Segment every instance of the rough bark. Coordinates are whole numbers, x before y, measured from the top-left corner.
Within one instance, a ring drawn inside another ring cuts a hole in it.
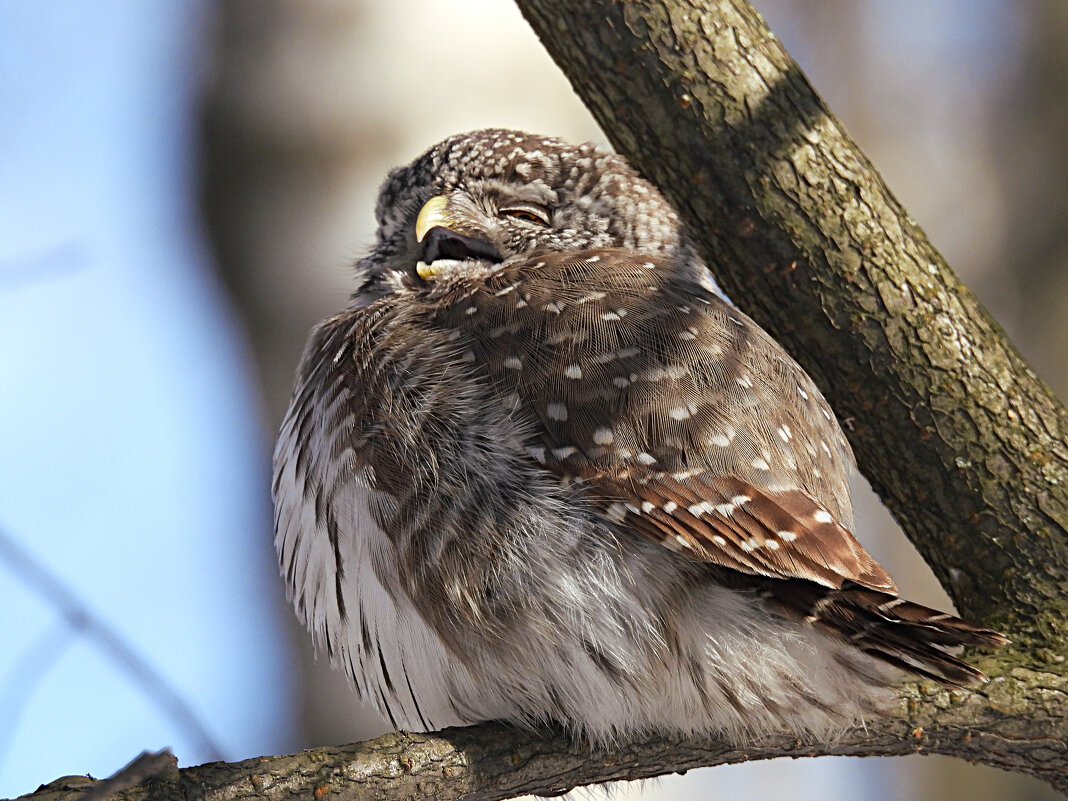
[[[424,735],[397,733],[351,746],[163,772],[131,787],[104,786],[104,795],[125,799],[320,798],[365,799],[498,799],[610,780],[639,778],[703,766],[781,756],[947,754],[1037,776],[1068,792],[1068,688],[1064,623],[1068,609],[1068,415],[904,211],[754,11],[742,0],[611,2],[607,0],[518,0],[524,13],[617,147],[662,188],[689,222],[710,265],[732,297],[790,349],[821,385],[844,422],[863,470],[966,616],[1008,631],[1015,645],[978,664],[996,678],[977,693],[958,693],[912,684],[903,687],[896,713],[829,744],[782,736],[742,749],[707,740],[653,739],[599,752],[559,734],[542,736],[491,724]],[[39,790],[34,798],[72,799],[92,784],[87,779],[61,779]]]
[[[650,738],[607,750],[593,749],[563,734],[534,734],[494,723],[430,734],[393,733],[351,746],[315,749],[298,754],[178,769],[171,762],[154,777],[129,787],[117,776],[117,792],[107,791],[92,801],[110,797],[122,801],[232,801],[236,799],[272,800],[328,798],[340,801],[407,801],[416,799],[492,801],[529,793],[552,794],[590,783],[649,777],[701,767],[786,756],[948,754],[1038,776],[1062,790],[1068,790],[1068,725],[1063,714],[1068,683],[1063,675],[1016,670],[1006,679],[993,682],[982,695],[908,686],[893,717],[847,733],[836,743],[821,743],[784,735],[742,749],[709,739]],[[83,777],[64,777],[25,797],[40,801],[84,801],[82,794],[100,784]]]

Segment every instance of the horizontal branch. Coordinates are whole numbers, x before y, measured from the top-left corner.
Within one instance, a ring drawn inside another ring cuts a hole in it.
[[[935,689],[929,684],[908,684],[899,695],[894,714],[846,732],[834,743],[822,743],[791,735],[776,736],[742,748],[715,740],[652,737],[606,750],[578,743],[561,732],[546,736],[495,723],[428,734],[397,732],[354,745],[315,749],[291,755],[266,757],[168,770],[135,786],[97,797],[93,801],[235,801],[239,799],[290,801],[324,798],[345,801],[417,799],[492,801],[528,793],[551,794],[583,785],[683,772],[701,767],[773,758],[828,755],[885,756],[916,754],[950,755],[1036,776],[1068,792],[1068,680],[1062,674],[1001,666],[1007,674],[983,687],[982,694]],[[23,799],[35,801],[80,801],[85,791],[101,784],[80,776],[57,780]]]

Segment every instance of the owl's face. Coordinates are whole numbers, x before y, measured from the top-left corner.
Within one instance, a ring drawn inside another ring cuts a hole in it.
[[[537,251],[568,251],[594,247],[618,247],[674,256],[682,263],[699,263],[675,213],[654,186],[639,176],[620,156],[599,149],[589,143],[576,146],[557,140],[512,131],[491,129],[455,136],[437,144],[409,165],[392,171],[381,188],[376,211],[378,224],[377,241],[372,253],[357,265],[361,284],[356,294],[357,303],[365,303],[405,287],[416,292],[430,283],[491,271],[511,259]]]

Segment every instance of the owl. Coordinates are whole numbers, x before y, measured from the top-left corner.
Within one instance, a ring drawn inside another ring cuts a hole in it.
[[[720,293],[678,217],[658,191],[617,154],[509,130],[484,130],[449,138],[387,177],[378,198],[376,243],[356,267],[356,288],[348,308],[317,326],[306,348],[275,452],[273,485],[277,550],[288,593],[316,644],[394,726],[421,731],[496,719],[532,726],[553,722],[597,742],[650,733],[715,734],[739,742],[776,731],[822,736],[877,713],[898,669],[956,686],[979,682],[984,676],[949,652],[958,645],[996,647],[1001,635],[901,598],[892,579],[851,534],[850,447],[820,390],[783,349]]]

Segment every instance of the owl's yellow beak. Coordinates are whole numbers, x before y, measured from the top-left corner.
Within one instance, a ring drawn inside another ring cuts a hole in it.
[[[439,226],[448,228],[457,221],[448,213],[449,200],[448,196],[440,195],[432,198],[426,202],[419,212],[416,222],[415,231],[418,242],[422,243],[430,230]],[[424,280],[429,281],[439,273],[432,265],[420,260],[416,265],[416,273]]]
[[[432,198],[425,203],[418,215],[415,228],[417,241],[422,242],[431,229],[438,226],[449,228],[457,222],[449,213],[449,198],[445,195],[440,195]]]
[[[456,268],[459,263],[469,259],[481,262],[498,263],[503,260],[500,254],[484,237],[464,214],[459,214],[449,195],[441,195],[432,198],[426,202],[418,214],[415,226],[417,241],[423,245],[423,258],[415,266],[417,274],[424,280],[428,281]]]

